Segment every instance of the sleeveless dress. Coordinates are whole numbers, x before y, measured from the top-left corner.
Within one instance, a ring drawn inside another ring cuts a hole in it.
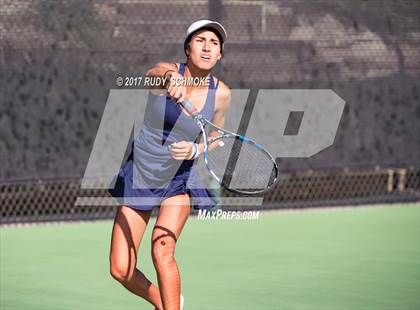
[[[195,122],[186,114],[177,105],[170,97],[150,95],[146,107],[143,126],[138,135],[134,137],[130,154],[114,179],[115,188],[108,190],[110,194],[118,199],[120,203],[134,209],[146,211],[160,205],[163,200],[169,197],[185,193],[189,194],[191,205],[196,209],[213,209],[219,204],[219,200],[213,192],[205,186],[200,176],[196,160],[186,160],[180,161],[172,158],[167,146],[178,141],[198,141],[201,131]],[[214,86],[214,78],[210,75],[209,87],[206,100],[201,112],[206,119],[212,119],[215,105],[215,95],[219,82]],[[179,74],[184,75],[186,64],[180,63]]]

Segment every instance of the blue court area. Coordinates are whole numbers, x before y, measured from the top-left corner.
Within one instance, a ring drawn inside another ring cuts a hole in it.
[[[420,205],[401,205],[280,212],[261,213],[258,220],[241,221],[237,220],[201,220],[190,218],[179,241],[176,255],[182,277],[182,291],[186,301],[184,309],[292,309],[301,310],[338,309],[342,310],[359,309],[419,309],[420,284],[419,247]],[[0,309],[153,309],[146,302],[130,293],[112,278],[109,272],[108,257],[112,221],[74,224],[61,224],[1,229],[0,274]],[[152,218],[139,254],[138,267],[156,283],[155,273],[150,256],[150,241]]]

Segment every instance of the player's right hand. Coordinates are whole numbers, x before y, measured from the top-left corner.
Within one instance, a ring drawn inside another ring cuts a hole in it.
[[[174,71],[167,75],[169,78],[169,80],[166,85],[168,96],[176,102],[178,103],[183,102],[186,98],[186,88],[183,82],[183,76],[177,72]]]

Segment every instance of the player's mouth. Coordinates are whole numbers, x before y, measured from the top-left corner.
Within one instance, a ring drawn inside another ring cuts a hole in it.
[[[209,62],[211,59],[210,55],[203,55],[202,53],[201,58],[203,60]]]

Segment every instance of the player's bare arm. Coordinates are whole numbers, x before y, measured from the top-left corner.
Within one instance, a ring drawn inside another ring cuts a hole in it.
[[[226,115],[230,107],[231,99],[231,91],[229,87],[221,81],[219,83],[218,89],[216,93],[215,104],[215,111],[212,119],[212,123],[220,128],[224,128],[225,120]],[[198,150],[199,154],[202,154],[204,150],[204,144],[200,143],[198,146]],[[211,131],[208,136],[210,138],[220,134],[216,131]]]
[[[185,100],[187,92],[186,87],[181,83],[177,83],[184,78],[178,71],[179,65],[178,63],[171,63],[162,61],[162,62],[157,63],[154,67],[147,71],[146,75],[152,77],[159,77],[165,79],[164,85],[156,88],[162,90],[166,89],[168,94],[173,100],[177,102],[181,102]],[[161,92],[154,92],[154,94],[161,94]]]

